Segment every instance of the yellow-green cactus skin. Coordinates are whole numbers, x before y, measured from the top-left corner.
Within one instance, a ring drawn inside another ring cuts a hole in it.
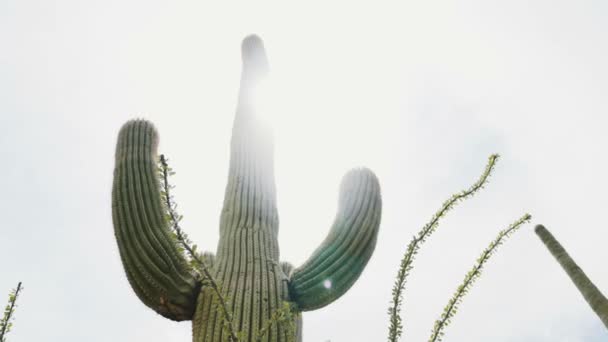
[[[349,171],[342,181],[337,215],[327,237],[306,262],[297,268],[280,261],[278,238],[279,221],[275,193],[273,139],[268,127],[257,119],[257,110],[253,96],[255,88],[268,72],[268,62],[262,41],[256,36],[248,36],[242,43],[243,64],[237,109],[233,125],[228,179],[220,222],[220,236],[216,254],[205,253],[205,261],[228,303],[234,327],[241,341],[302,341],[301,312],[321,308],[340,298],[358,279],[374,250],[381,218],[381,199],[379,181],[370,170],[362,168]],[[198,279],[180,250],[171,232],[171,224],[162,201],[158,172],[158,133],[150,121],[133,120],[126,123],[119,132],[116,153],[112,198],[114,231],[127,278],[135,293],[144,304],[166,318],[177,321],[192,320],[193,342],[217,342],[230,340],[216,293],[202,280]],[[290,318],[290,324],[273,324],[263,336],[257,335],[264,325],[284,302],[290,302],[296,314]]]

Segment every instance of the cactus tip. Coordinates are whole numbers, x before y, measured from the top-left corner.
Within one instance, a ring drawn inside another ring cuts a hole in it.
[[[541,231],[545,231],[547,229],[541,224],[539,224],[535,226],[535,231],[537,234],[541,232]]]
[[[245,66],[249,66],[260,70],[261,71],[268,71],[268,62],[263,41],[258,35],[253,34],[244,38],[241,48],[242,48],[242,56],[243,62]]]

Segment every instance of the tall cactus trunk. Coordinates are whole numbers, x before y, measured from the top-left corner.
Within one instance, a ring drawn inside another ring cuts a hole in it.
[[[244,341],[253,341],[263,322],[270,319],[273,312],[279,309],[283,301],[288,300],[287,276],[283,273],[279,263],[278,228],[273,163],[272,139],[259,120],[255,120],[255,107],[251,98],[256,86],[266,76],[267,64],[263,47],[260,39],[252,35],[243,42],[243,67],[238,107],[233,126],[229,172],[223,208],[220,221],[220,237],[214,269],[215,277],[221,285],[222,291],[230,303],[236,330],[241,332]],[[226,337],[215,292],[206,288],[199,297],[193,328],[194,341],[224,341]],[[273,325],[262,341],[286,341],[287,329]]]
[[[572,281],[576,286],[584,298],[606,327],[608,330],[608,300],[592,282],[583,271],[569,255],[563,247],[547,229],[541,225],[537,225],[535,229],[536,233],[547,248],[566,272]]]

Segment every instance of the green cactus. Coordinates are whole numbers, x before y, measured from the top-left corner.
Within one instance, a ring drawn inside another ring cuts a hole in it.
[[[538,225],[534,228],[536,233],[550,252],[562,267],[583,296],[584,298],[606,327],[608,330],[608,300],[586,275],[583,271],[569,255],[565,249],[543,225]]]
[[[242,43],[243,65],[238,103],[232,131],[229,172],[220,224],[220,237],[216,255],[206,254],[204,260],[228,306],[229,313],[223,311],[216,292],[205,278],[199,279],[181,250],[171,230],[171,218],[167,216],[167,206],[163,202],[158,176],[157,133],[152,124],[143,120],[128,121],[120,130],[116,151],[112,203],[114,228],[120,254],[129,283],[142,302],[164,317],[177,321],[192,320],[193,342],[235,341],[226,324],[226,313],[230,314],[231,324],[237,332],[237,339],[244,341],[301,341],[301,312],[321,308],[340,298],[357,280],[371,256],[375,246],[381,215],[380,187],[376,176],[368,169],[355,169],[345,175],[341,183],[338,213],[327,237],[307,261],[297,269],[280,261],[277,235],[279,224],[276,202],[273,159],[273,139],[267,126],[256,119],[256,110],[253,96],[255,88],[268,72],[268,64],[262,41],[256,36],[248,36]],[[295,315],[277,314],[288,302]],[[289,325],[279,320],[288,316]],[[267,324],[275,320],[283,324]]]

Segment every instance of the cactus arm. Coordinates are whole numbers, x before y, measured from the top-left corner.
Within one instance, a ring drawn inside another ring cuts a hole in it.
[[[152,124],[142,120],[133,120],[125,124],[120,131],[117,144],[112,199],[114,230],[122,262],[128,279],[134,291],[143,303],[165,317],[176,321],[189,320],[193,314],[200,286],[182,253],[178,248],[166,216],[166,209],[161,201],[160,186],[158,176],[158,158],[156,152],[158,136]]]
[[[374,250],[381,217],[381,204],[380,187],[376,176],[369,169],[356,169],[346,174],[341,185],[338,213],[327,237],[304,264],[291,272],[289,286],[291,299],[296,303],[300,311],[308,311],[324,307],[342,296],[356,281],[364,269]]]
[[[586,275],[583,271],[569,255],[565,249],[545,227],[541,225],[536,225],[535,232],[550,252],[562,267],[576,286],[584,298],[606,327],[608,329],[608,300]]]

